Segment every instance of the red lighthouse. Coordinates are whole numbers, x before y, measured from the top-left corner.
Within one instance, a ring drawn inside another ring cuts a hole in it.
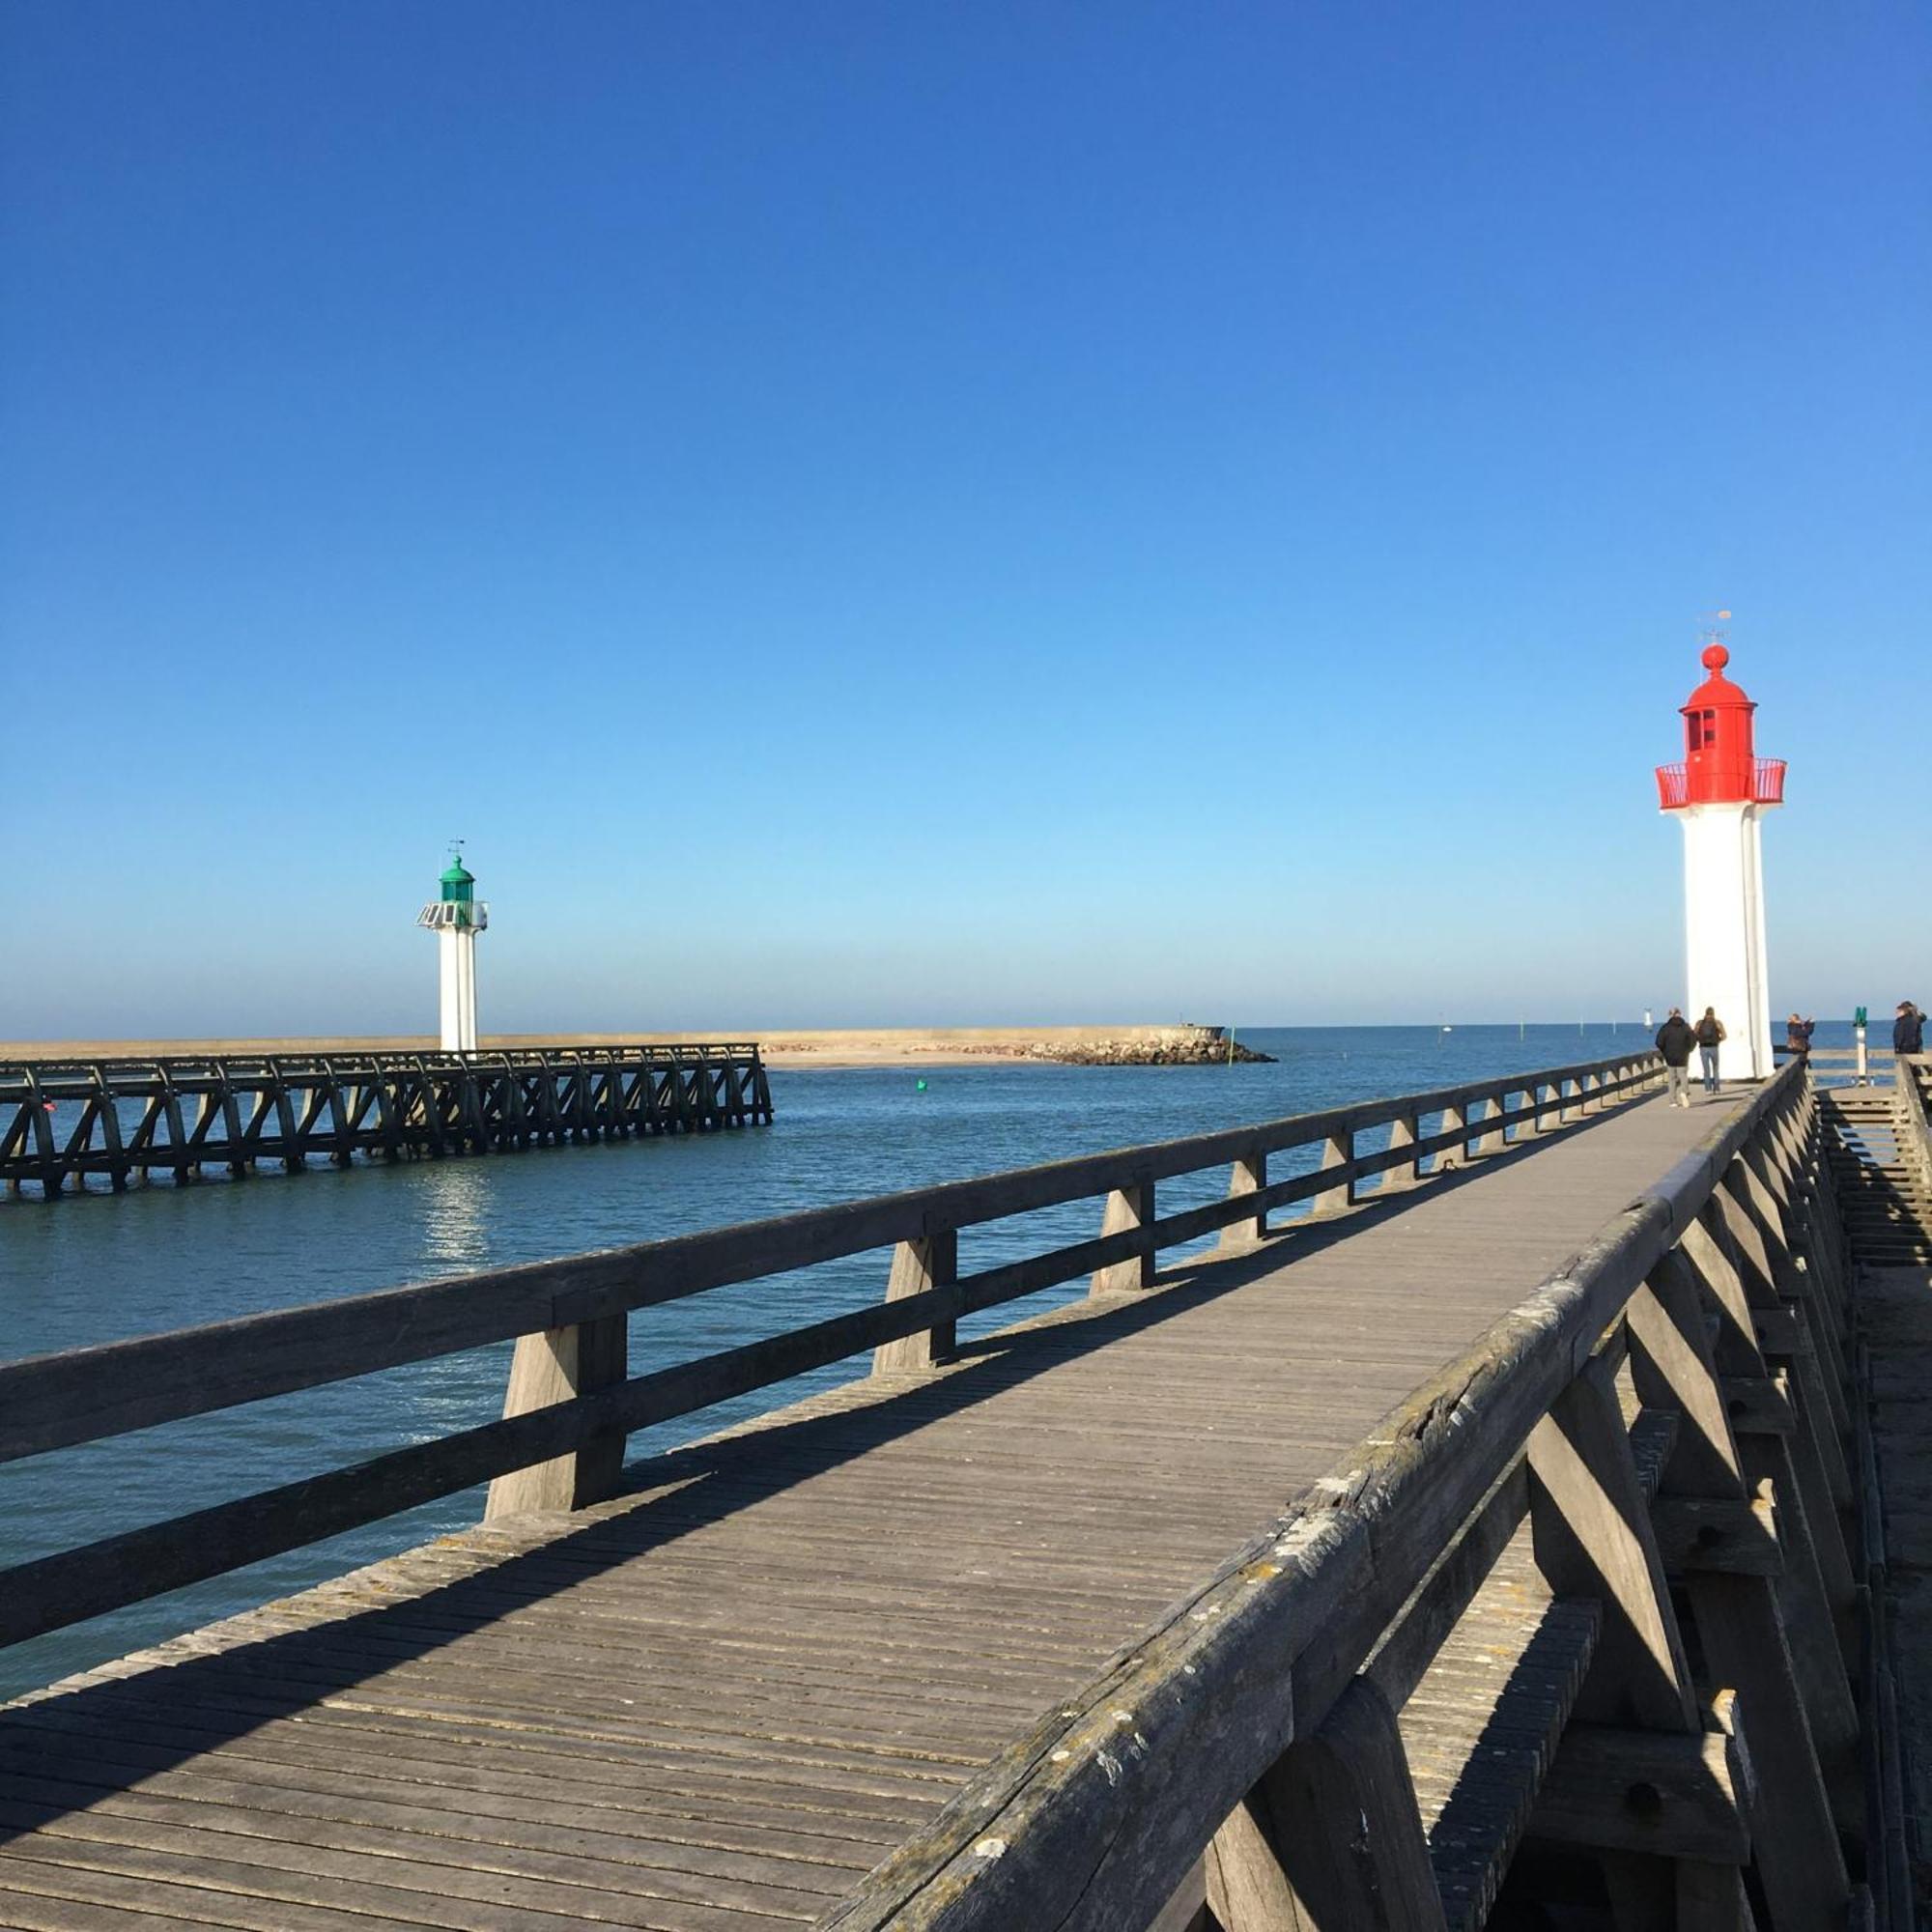
[[[1727,1029],[1719,1067],[1723,1078],[1763,1079],[1774,1071],[1766,955],[1760,813],[1782,803],[1786,764],[1755,755],[1752,700],[1723,674],[1730,656],[1722,642],[1711,640],[1701,657],[1708,675],[1681,710],[1685,723],[1685,760],[1657,768],[1660,808],[1677,816],[1684,829],[1687,974],[1686,1012],[1694,1022],[1709,1006]]]
[[[1723,675],[1730,655],[1723,643],[1714,641],[1703,651],[1701,661],[1709,674],[1681,710],[1686,723],[1686,757],[1683,763],[1657,767],[1661,810],[1671,810],[1690,805],[1720,803],[1774,807],[1782,803],[1785,761],[1757,758],[1754,748],[1753,717],[1756,707],[1742,689]]]

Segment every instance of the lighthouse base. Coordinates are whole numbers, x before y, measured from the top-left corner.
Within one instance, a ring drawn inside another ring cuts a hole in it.
[[[438,933],[440,955],[440,1041],[442,1051],[474,1053],[477,1046],[475,966],[475,931],[467,928],[443,927]]]
[[[1676,811],[1684,830],[1687,964],[1686,1014],[1693,1026],[1710,1007],[1727,1030],[1719,1054],[1719,1077],[1740,1080],[1768,1079],[1774,1070],[1763,906],[1762,853],[1758,807],[1748,803],[1692,805]]]

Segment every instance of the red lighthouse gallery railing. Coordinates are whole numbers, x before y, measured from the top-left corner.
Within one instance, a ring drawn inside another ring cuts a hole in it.
[[[1708,795],[1692,800],[1691,795],[1688,766],[1682,762],[1656,768],[1661,809],[1665,810],[1687,807],[1691,803],[1725,802],[1775,806],[1782,804],[1786,764],[1785,760],[1757,758],[1753,762],[1750,789],[1747,795],[1718,799]]]

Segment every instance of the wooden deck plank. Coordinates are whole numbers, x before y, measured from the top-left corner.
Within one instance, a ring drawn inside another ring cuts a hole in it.
[[[1715,1112],[1645,1102],[1349,1214],[1170,1269],[1156,1289],[1099,1296],[965,1348],[944,1370],[856,1382],[639,1467],[635,1492],[570,1517],[512,1519],[459,1535],[78,1678],[0,1713],[0,1921],[59,1927],[187,1922],[324,1932],[412,1922],[484,1931],[578,1919],[710,1932],[809,1921],[949,1797],[1030,1717],[1066,1693],[1582,1243],[1715,1124]],[[1451,1659],[1416,1709],[1465,1694]]]

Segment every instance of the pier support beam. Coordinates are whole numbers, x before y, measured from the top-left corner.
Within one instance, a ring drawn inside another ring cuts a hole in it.
[[[516,1345],[503,1411],[506,1418],[545,1407],[622,1382],[627,1377],[627,1318],[620,1315],[523,1336]],[[497,1478],[491,1484],[485,1520],[539,1510],[574,1510],[610,1497],[617,1488],[625,1445],[623,1434],[613,1431],[591,1435],[576,1452]]]
[[[1108,1193],[1103,1217],[1102,1237],[1138,1230],[1148,1231],[1148,1237],[1137,1254],[1124,1261],[1100,1267],[1093,1276],[1090,1293],[1095,1294],[1151,1288],[1155,1281],[1157,1259],[1151,1231],[1155,1215],[1153,1180],[1146,1179]]]
[[[957,1232],[946,1230],[924,1238],[899,1242],[895,1249],[886,1296],[888,1304],[953,1284],[957,1278]],[[876,1347],[873,1356],[873,1374],[929,1369],[952,1356],[955,1346],[955,1321],[949,1321]]]

